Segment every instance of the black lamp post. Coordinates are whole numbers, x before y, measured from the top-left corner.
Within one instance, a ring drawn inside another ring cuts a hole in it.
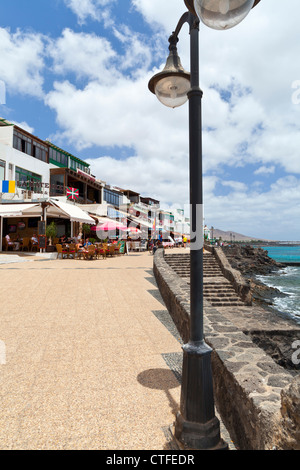
[[[203,328],[203,217],[202,172],[202,134],[201,111],[202,92],[199,86],[199,21],[214,29],[229,29],[243,20],[254,6],[258,4],[260,0],[184,0],[185,4],[189,10],[181,17],[175,30],[169,38],[169,47],[170,53],[164,70],[153,77],[149,82],[149,88],[164,105],[174,108],[183,104],[189,99],[190,193],[191,232],[190,267],[190,335],[189,342],[183,346],[183,361],[180,409],[175,422],[175,435],[179,442],[187,448],[194,449],[228,449],[220,436],[220,424],[215,414],[213,391],[213,383],[211,365],[211,348],[205,343]],[[190,31],[190,74],[183,69],[177,51],[178,36],[184,23],[189,23]]]

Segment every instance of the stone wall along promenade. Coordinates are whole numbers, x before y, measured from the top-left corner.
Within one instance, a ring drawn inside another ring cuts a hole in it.
[[[247,306],[252,304],[251,297],[251,293],[250,284],[246,281],[238,270],[233,269],[222,250],[206,245],[205,249],[213,254],[217,261],[222,271],[225,278],[231,282],[236,292],[241,298]]]
[[[250,306],[218,308],[212,306],[204,299],[204,321],[206,342],[213,348],[212,361],[216,405],[224,423],[238,449],[268,450],[275,449],[300,449],[300,438],[299,434],[300,424],[300,382],[299,371],[285,369],[273,360],[271,356],[253,342],[251,334],[252,330],[265,333],[271,329],[282,333],[286,331],[300,339],[300,331],[293,325],[280,320],[275,322],[270,313],[259,307]],[[164,249],[156,250],[154,258],[154,272],[159,289],[170,314],[184,342],[189,340],[189,287],[186,281],[180,278],[164,260]]]

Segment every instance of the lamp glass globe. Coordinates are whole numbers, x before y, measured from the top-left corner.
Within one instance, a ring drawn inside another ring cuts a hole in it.
[[[252,8],[256,0],[194,0],[195,11],[202,22],[211,28],[219,30],[224,30],[232,28],[241,22],[248,14]]]
[[[156,84],[155,89],[155,93],[157,97],[164,105],[169,107],[174,108],[178,107],[184,104],[188,99],[187,93],[190,89],[190,81],[186,78],[181,76],[171,75],[159,80]]]

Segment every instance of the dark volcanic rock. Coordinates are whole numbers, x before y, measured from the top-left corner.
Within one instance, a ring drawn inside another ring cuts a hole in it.
[[[282,297],[286,297],[287,295],[278,289],[271,287],[270,287],[255,279],[250,279],[250,286],[252,294],[253,300],[260,303],[264,304],[271,305],[273,304],[274,298]]]
[[[259,275],[266,275],[278,271],[285,266],[281,264],[269,257],[266,251],[260,248],[255,248],[251,246],[244,246],[235,245],[231,246],[224,246],[223,250],[231,265],[235,269],[239,270],[245,279],[247,279],[250,283],[253,300],[264,305],[272,305],[275,297],[285,297],[286,295],[276,288],[268,287],[257,279],[255,278]]]
[[[283,268],[284,266],[269,257],[266,251],[260,248],[255,248],[249,245],[244,246],[234,245],[232,246],[224,246],[223,250],[227,257],[232,267],[240,271],[244,275],[249,278],[258,275],[266,275],[270,273]]]
[[[297,361],[293,360],[293,356],[295,353],[295,348],[292,347],[294,343],[300,340],[300,330],[292,330],[290,331],[251,331],[250,334],[254,343],[264,350],[267,354],[273,358],[273,360],[286,369],[291,370],[300,370],[300,365]]]

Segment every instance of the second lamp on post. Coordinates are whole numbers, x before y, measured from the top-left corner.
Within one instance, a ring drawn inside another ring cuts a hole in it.
[[[228,447],[220,437],[220,422],[215,415],[211,361],[211,348],[205,343],[203,324],[203,199],[202,180],[202,133],[201,112],[202,92],[199,86],[199,28],[200,20],[209,27],[221,30],[230,28],[241,22],[260,0],[183,0],[188,10],[180,19],[176,28],[169,39],[169,49],[170,53],[164,70],[153,77],[149,82],[149,88],[165,106],[176,108],[189,100],[189,143],[190,185],[190,213],[191,217],[190,252],[190,333],[188,343],[183,346],[183,359],[180,410],[175,421],[175,436],[183,447],[189,449],[227,449]],[[182,66],[177,50],[178,37],[182,27],[185,23],[189,23],[190,33],[190,61],[191,73],[186,72]]]

